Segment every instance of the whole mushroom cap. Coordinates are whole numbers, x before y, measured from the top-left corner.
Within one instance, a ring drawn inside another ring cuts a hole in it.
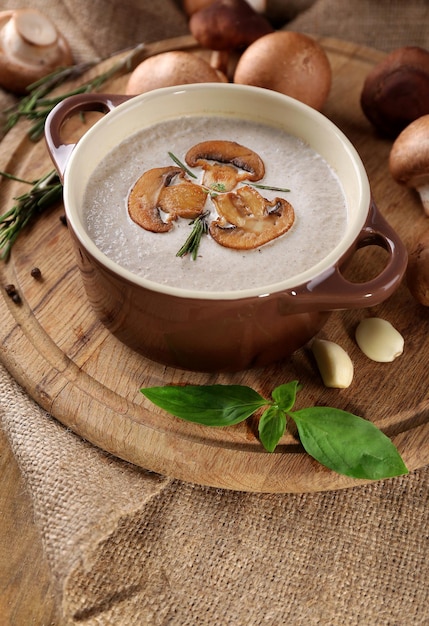
[[[405,46],[392,51],[370,71],[365,80],[361,94],[361,108],[367,118],[380,133],[389,137],[396,137],[405,127],[416,119],[429,113],[429,51],[417,46]]]
[[[183,8],[186,14],[190,16],[201,9],[206,7],[213,3],[216,0],[182,0]],[[265,12],[267,8],[267,0],[246,0],[253,9],[259,13]],[[283,3],[283,0],[277,0],[281,3]]]
[[[285,0],[246,0],[249,5],[258,13],[263,14],[275,28],[280,28],[296,16],[299,12],[304,10],[312,4],[315,0],[299,0],[299,2],[285,2]],[[190,17],[196,12],[212,4],[216,0],[183,0],[182,4],[184,12]]]
[[[211,4],[215,0],[183,0],[182,5],[184,12],[190,17],[194,13],[207,6]]]
[[[130,75],[126,88],[126,95],[135,95],[163,87],[184,84],[207,82],[226,82],[226,78],[201,57],[186,51],[170,51],[147,58],[138,65]]]
[[[306,35],[290,31],[276,31],[260,38],[253,43],[244,51],[239,60],[234,75],[234,82],[238,84],[246,84],[274,90],[292,97],[318,110],[322,108],[329,94],[332,81],[332,72],[328,57],[318,42]]]
[[[244,48],[260,37],[275,30],[267,19],[252,8],[246,0],[214,0],[214,2],[194,13],[190,18],[189,27],[192,34],[203,48],[220,51],[230,51]]]
[[[40,11],[33,9],[18,9],[20,10],[0,12],[0,86],[17,94],[25,93],[26,88],[32,83],[47,75],[57,68],[72,65],[73,59],[69,44],[50,19]]]

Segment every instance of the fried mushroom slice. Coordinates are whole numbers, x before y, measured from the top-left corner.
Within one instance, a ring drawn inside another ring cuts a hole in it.
[[[247,185],[234,192],[219,195],[213,199],[220,217],[210,224],[209,231],[214,240],[219,244],[225,247],[241,250],[250,250],[263,245],[287,232],[294,223],[295,215],[292,205],[284,199],[276,197],[274,200],[270,201],[265,198],[255,189]]]
[[[233,190],[241,180],[238,171],[235,167],[228,165],[216,163],[210,164],[203,164],[204,173],[202,181],[202,185],[206,188],[215,192],[227,192]],[[241,178],[245,178],[243,174]]]
[[[128,211],[132,220],[146,230],[157,233],[168,232],[172,227],[172,222],[179,217],[189,218],[193,219],[202,213],[208,195],[200,186],[193,183],[185,178],[185,173],[182,168],[173,166],[149,169],[137,180],[128,197]],[[168,216],[166,220],[162,219],[160,211],[164,211]]]
[[[185,157],[186,163],[191,167],[201,166],[204,171],[203,184],[210,189],[226,191],[231,191],[240,182],[244,180],[256,181],[261,179],[265,173],[264,163],[257,153],[246,147],[233,141],[221,140],[211,140],[197,144],[189,149]],[[240,168],[242,172],[234,168]]]

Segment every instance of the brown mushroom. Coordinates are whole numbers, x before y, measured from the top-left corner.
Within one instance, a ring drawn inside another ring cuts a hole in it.
[[[405,46],[394,50],[372,69],[365,80],[361,94],[361,107],[367,118],[380,133],[389,137],[396,137],[406,126],[419,117],[429,114],[429,51],[419,47]]]
[[[212,57],[211,64],[225,73],[227,72],[229,53],[234,50],[242,50],[260,37],[274,31],[269,21],[262,15],[254,10],[246,0],[216,0],[192,15],[189,22],[189,27],[192,34],[202,47],[216,52]]]
[[[258,181],[264,176],[265,170],[264,163],[257,153],[246,147],[233,141],[221,140],[209,140],[195,145],[186,153],[185,160],[190,167],[200,166],[204,169],[203,183],[207,188],[215,190],[230,191],[242,180]],[[236,167],[244,171],[239,172]]]
[[[207,196],[206,192],[199,186],[186,179],[182,168],[173,166],[154,168],[145,172],[134,185],[128,197],[128,211],[132,220],[146,230],[157,233],[168,232],[172,227],[172,222],[179,217],[194,219],[203,212]],[[159,211],[167,212],[168,216],[164,222]]]
[[[298,14],[311,6],[315,0],[300,0],[297,2],[285,2],[285,0],[246,0],[251,7],[258,13],[263,14],[276,29],[283,27],[288,22],[295,18]],[[189,17],[201,9],[206,7],[216,0],[183,0],[182,5],[184,11]]]
[[[303,11],[312,4],[315,0],[301,0],[297,3],[284,2],[286,0],[246,0],[251,7],[258,13],[263,14],[275,28],[280,28],[297,16],[298,13]],[[183,0],[182,4],[184,12],[190,17],[196,12],[212,4],[216,0]]]
[[[282,198],[276,198],[271,201],[267,200],[255,189],[247,185],[237,189],[237,191],[219,195],[213,198],[220,217],[210,224],[209,231],[215,241],[225,247],[242,250],[253,249],[263,245],[287,232],[294,223],[294,211],[292,205]]]
[[[216,0],[183,0],[182,5],[184,11],[189,18],[196,12],[212,4]]]
[[[266,0],[265,4],[264,13],[266,16],[276,29],[281,29],[284,25],[296,18],[300,13],[304,13],[316,0],[302,0],[285,2],[285,0]]]
[[[143,61],[134,69],[130,76],[125,90],[127,95],[135,95],[153,90],[162,87],[205,82],[226,82],[226,77],[214,68],[203,58],[189,52],[177,50],[158,54]]]
[[[22,94],[30,84],[40,79],[60,67],[71,65],[73,62],[71,50],[66,40],[57,29],[55,25],[46,15],[35,9],[20,9],[20,10],[0,12],[0,85],[13,93]]]
[[[238,84],[247,84],[277,91],[297,99],[318,110],[322,108],[329,94],[332,80],[332,71],[327,55],[318,42],[306,35],[289,31],[278,31],[262,37],[249,46],[243,53],[238,62],[234,75],[234,82]]]
[[[425,213],[429,216],[429,114],[417,119],[407,126],[397,137],[392,146],[389,157],[389,169],[392,176],[397,182],[408,187],[416,189],[420,196]]]
[[[201,9],[213,4],[215,0],[183,0],[183,8],[185,12],[189,17]],[[246,0],[249,5],[258,13],[264,13],[267,8],[267,0]],[[280,4],[284,0],[279,0]]]

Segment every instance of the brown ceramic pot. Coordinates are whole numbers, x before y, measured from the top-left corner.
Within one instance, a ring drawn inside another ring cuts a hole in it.
[[[204,371],[234,371],[267,364],[286,357],[305,344],[322,328],[332,310],[369,307],[378,304],[390,296],[399,284],[405,271],[407,259],[406,251],[398,236],[381,215],[373,202],[365,169],[355,149],[339,129],[321,114],[297,101],[277,93],[252,87],[224,84],[199,84],[158,90],[132,98],[95,94],[80,95],[65,100],[53,110],[46,123],[46,138],[49,151],[64,183],[64,203],[69,227],[76,250],[76,257],[88,298],[100,320],[121,340],[150,359],[175,367]],[[253,290],[204,293],[154,283],[125,270],[102,253],[88,235],[82,213],[82,197],[87,182],[98,163],[113,147],[142,128],[172,117],[196,114],[214,115],[231,114],[238,118],[255,119],[260,111],[264,111],[264,119],[309,143],[337,173],[344,188],[348,212],[348,227],[340,243],[319,263],[299,276]],[[341,271],[357,249],[369,245],[379,246],[388,252],[388,261],[377,277],[362,283],[349,282]],[[67,118],[78,111],[88,109],[108,112],[75,144],[63,143],[60,129]]]

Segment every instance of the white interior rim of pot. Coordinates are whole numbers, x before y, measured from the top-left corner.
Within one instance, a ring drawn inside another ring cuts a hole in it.
[[[319,276],[336,264],[354,243],[367,218],[371,200],[371,194],[367,173],[356,149],[340,129],[321,113],[296,100],[273,91],[249,86],[218,83],[201,83],[160,89],[134,97],[107,114],[85,133],[72,153],[64,175],[64,202],[68,222],[81,244],[98,262],[126,280],[149,290],[186,298],[220,300],[264,296],[302,285]],[[135,274],[113,261],[100,250],[89,236],[81,213],[82,197],[88,180],[101,159],[120,142],[147,126],[185,114],[212,115],[230,115],[268,124],[281,124],[285,131],[296,135],[308,143],[321,154],[337,174],[344,187],[348,212],[348,225],[344,237],[321,261],[305,271],[285,280],[257,287],[240,290],[210,291],[196,291],[157,283]],[[140,110],[152,108],[150,123],[141,123],[146,120]]]

